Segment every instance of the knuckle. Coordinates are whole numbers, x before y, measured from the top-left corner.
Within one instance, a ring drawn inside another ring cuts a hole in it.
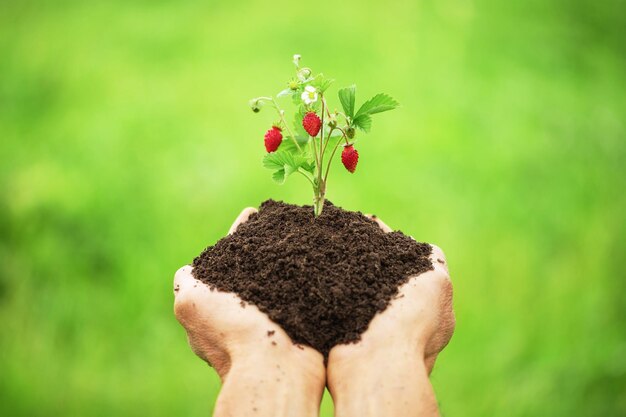
[[[193,267],[189,265],[185,265],[177,270],[174,276],[174,286],[175,290],[178,287],[182,287],[183,285],[190,276],[191,278],[191,272],[193,268]]]
[[[440,261],[442,261],[440,263],[444,264],[446,263],[446,259],[445,255],[443,251],[439,246],[434,244],[430,244],[430,245],[432,249],[432,256],[435,260]]]

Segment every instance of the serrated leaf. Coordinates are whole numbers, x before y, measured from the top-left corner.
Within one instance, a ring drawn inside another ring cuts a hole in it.
[[[356,84],[348,87],[340,89],[338,92],[338,95],[343,108],[345,114],[351,118],[354,116],[355,99],[356,89]]]
[[[362,114],[356,117],[355,117],[353,121],[353,125],[358,128],[367,133],[371,130],[371,126],[372,122],[371,116],[367,114]]]
[[[310,173],[313,174],[315,169],[315,164],[312,162],[307,162],[301,166],[301,168]]]
[[[306,158],[301,155],[296,155],[286,151],[282,150],[277,151],[266,154],[263,160],[263,163],[266,168],[275,169],[285,168],[290,167],[296,167],[293,169],[297,169],[300,166],[306,162]]]
[[[323,74],[317,74],[313,79],[310,83],[310,84],[318,90],[318,92],[324,93],[327,88],[334,82],[334,79],[325,78]]]
[[[275,181],[282,184],[289,175],[297,171],[299,167],[308,166],[308,160],[302,155],[296,155],[284,150],[279,150],[279,151],[268,153],[263,159],[263,166],[267,168],[275,171],[272,177]]]
[[[301,135],[296,135],[296,140],[300,146],[299,150],[290,136],[286,136],[281,144],[279,149],[293,153],[299,154],[301,149],[305,149],[310,137]]]
[[[355,119],[364,114],[369,115],[391,110],[396,108],[399,104],[397,101],[388,95],[383,93],[379,93],[363,104],[355,115]]]
[[[286,178],[285,171],[284,169],[282,169],[275,171],[272,175],[272,179],[279,184],[283,184],[284,183]]]
[[[325,81],[320,87],[321,91],[323,92],[327,90],[334,82],[336,80],[332,79],[325,79]]]
[[[297,171],[300,166],[298,165],[285,165],[285,169],[284,167],[285,173],[285,178],[293,173]]]
[[[279,169],[284,169],[284,162],[281,156],[281,152],[272,152],[266,154],[263,159],[263,167],[274,170]]]
[[[285,136],[279,148],[281,151],[285,151],[293,153],[298,152],[298,150],[293,140],[290,136]]]

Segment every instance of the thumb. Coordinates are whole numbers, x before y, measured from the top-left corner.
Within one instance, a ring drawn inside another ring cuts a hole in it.
[[[239,225],[246,222],[252,214],[256,213],[259,211],[255,208],[251,207],[248,207],[243,210],[235,220],[231,227],[230,228],[228,233],[229,235],[234,233],[237,229]]]
[[[379,227],[386,233],[392,232],[393,230],[379,218],[375,215],[371,214],[365,214],[366,217],[378,224]]]

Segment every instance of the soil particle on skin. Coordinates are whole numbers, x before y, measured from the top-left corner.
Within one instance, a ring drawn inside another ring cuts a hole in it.
[[[346,211],[327,201],[322,214],[316,219],[311,206],[297,206],[269,200],[262,204],[258,213],[254,214],[231,235],[225,237],[201,253],[193,262],[193,276],[218,290],[236,293],[244,301],[255,305],[285,330],[295,344],[309,345],[326,356],[334,345],[358,341],[376,313],[383,311],[397,294],[399,286],[411,277],[433,268],[429,257],[432,249],[429,244],[417,242],[400,232],[384,233],[377,224],[360,213]]]

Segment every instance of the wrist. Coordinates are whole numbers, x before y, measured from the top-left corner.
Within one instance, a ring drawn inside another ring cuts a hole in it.
[[[278,349],[270,355],[263,351],[251,352],[245,355],[234,355],[230,370],[223,378],[223,387],[216,405],[215,416],[220,416],[223,409],[234,415],[248,415],[280,417],[310,417],[317,416],[325,384],[325,372],[321,354],[308,349],[299,353],[286,349]],[[301,351],[296,346],[291,348]]]
[[[298,376],[305,383],[325,386],[326,372],[322,354],[309,347],[294,344],[290,341],[279,340],[274,342],[271,337],[250,346],[238,346],[231,349],[232,367],[236,368],[238,372],[246,372],[250,369],[254,370],[270,372],[274,369],[281,369],[286,376]]]
[[[331,350],[329,357],[329,366],[335,374],[348,374],[373,372],[379,369],[384,372],[389,372],[401,369],[408,366],[415,367],[421,367],[424,363],[424,351],[425,341],[418,337],[411,337],[407,334],[393,335],[379,335],[366,333],[358,343],[352,344],[338,345]],[[374,366],[363,366],[363,364],[377,364]]]
[[[367,386],[404,375],[413,375],[422,371],[426,372],[426,366],[422,351],[413,346],[397,344],[388,346],[384,349],[369,349],[365,347],[356,348],[350,347],[349,351],[343,352],[336,350],[331,351],[327,375],[329,388],[331,391],[359,391],[362,387]]]
[[[351,347],[350,352],[340,352],[337,356],[332,350],[327,374],[329,390],[333,398],[336,417],[371,417],[383,415],[403,415],[408,416],[437,415],[428,413],[422,414],[421,407],[433,403],[431,399],[432,393],[423,354],[414,346],[390,343],[385,349],[371,349],[355,350]],[[420,401],[414,403],[417,397]],[[391,397],[394,401],[388,402]]]

